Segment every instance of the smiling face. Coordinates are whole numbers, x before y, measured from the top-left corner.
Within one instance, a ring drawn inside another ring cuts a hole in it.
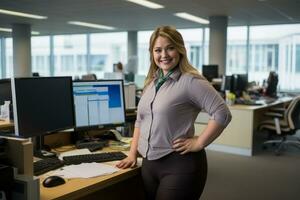
[[[153,56],[155,64],[163,71],[164,75],[165,75],[178,64],[180,56],[179,52],[177,50],[173,44],[172,44],[168,38],[163,37],[159,36],[156,40],[153,47]]]

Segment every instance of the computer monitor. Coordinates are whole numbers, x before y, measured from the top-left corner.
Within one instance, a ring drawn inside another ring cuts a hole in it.
[[[232,76],[224,75],[223,74],[221,86],[220,90],[223,92],[225,92],[227,90],[231,92],[233,92],[233,80]]]
[[[12,99],[11,88],[11,84],[10,79],[0,79],[0,105],[3,105],[5,101],[10,101],[10,117],[12,120],[13,115],[12,104]]]
[[[248,84],[248,74],[233,74],[232,77],[233,80],[232,81],[233,87],[232,85],[232,90],[238,97],[242,95],[242,92],[247,90]]]
[[[4,101],[10,100],[10,101],[12,100],[11,95],[11,88],[10,79],[0,79],[0,105],[3,105],[4,103]]]
[[[217,78],[219,77],[218,70],[218,65],[203,65],[202,68],[202,74],[207,80],[211,82],[213,78]]]
[[[75,109],[75,115],[76,129],[78,130],[91,129],[120,126],[125,124],[125,108],[123,80],[99,80],[95,81],[73,81],[73,90]]]
[[[278,80],[278,76],[276,72],[271,71],[269,74],[267,82],[266,95],[270,97],[277,97],[277,92]]]
[[[40,136],[62,130],[73,128],[75,123],[74,116],[74,106],[72,90],[72,77],[32,77],[28,78],[12,78],[11,83],[13,104],[14,126],[14,136],[27,137]]]
[[[248,74],[238,74],[234,75],[236,82],[235,89],[239,91],[246,91],[248,86]]]

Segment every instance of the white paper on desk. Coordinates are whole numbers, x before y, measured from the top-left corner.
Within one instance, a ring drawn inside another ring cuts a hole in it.
[[[91,152],[86,148],[82,149],[78,149],[65,152],[61,153],[60,152],[59,159],[62,160],[63,160],[63,157],[66,156],[81,155],[87,154],[91,154]]]
[[[104,175],[111,174],[118,171],[119,169],[109,165],[100,163],[81,163],[83,164],[75,165],[71,165],[64,167],[59,170],[55,171],[52,175],[63,176],[61,177],[68,178],[90,178],[99,176]]]

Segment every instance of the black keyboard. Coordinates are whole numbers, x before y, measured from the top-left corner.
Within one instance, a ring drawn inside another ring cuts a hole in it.
[[[64,164],[63,161],[62,161],[57,158],[46,158],[41,160],[40,160],[33,163],[34,173],[35,176],[37,176],[47,172],[61,167],[65,165]]]
[[[98,162],[98,163],[103,162],[113,161],[117,160],[121,160],[127,157],[127,155],[122,152],[105,152],[105,153],[87,154],[82,155],[64,156],[63,158],[64,162],[66,165],[77,164],[85,163]]]
[[[101,150],[103,147],[108,146],[108,141],[93,141],[89,142],[79,142],[75,144],[76,148],[79,149],[88,148],[89,150],[89,151],[93,152],[97,150]]]

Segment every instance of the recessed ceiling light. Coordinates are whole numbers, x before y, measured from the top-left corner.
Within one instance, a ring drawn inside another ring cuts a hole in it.
[[[34,35],[39,35],[41,33],[37,31],[32,31],[31,34]]]
[[[69,21],[68,24],[70,24],[75,25],[88,27],[93,28],[100,29],[113,30],[116,28],[114,27],[108,26],[97,24],[83,22],[77,21]]]
[[[5,32],[12,32],[12,29],[8,28],[1,28],[0,26],[0,31]],[[30,33],[33,35],[39,35],[40,33],[41,32],[33,31]]]
[[[142,6],[147,7],[153,9],[157,9],[164,8],[164,6],[159,4],[155,3],[145,0],[126,0],[126,1],[138,4]]]
[[[181,18],[192,21],[202,24],[209,24],[209,21],[205,19],[192,15],[188,13],[182,12],[178,13],[175,13],[174,15]]]
[[[0,9],[0,13],[3,14],[12,15],[22,17],[24,17],[36,19],[46,19],[49,17],[45,16],[35,15],[33,14],[25,13],[13,11],[2,9]]]
[[[12,32],[12,29],[6,28],[0,28],[0,31],[5,32]]]

